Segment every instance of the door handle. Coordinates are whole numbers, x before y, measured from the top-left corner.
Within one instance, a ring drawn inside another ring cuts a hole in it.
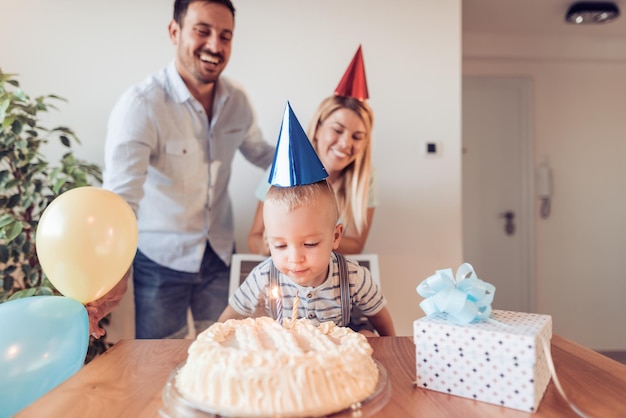
[[[505,219],[505,223],[504,228],[506,235],[512,235],[515,233],[516,227],[514,221],[515,217],[515,213],[512,211],[506,211],[502,213],[498,216]]]

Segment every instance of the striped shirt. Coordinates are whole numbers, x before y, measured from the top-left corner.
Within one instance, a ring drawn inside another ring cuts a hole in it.
[[[307,318],[318,324],[322,322],[331,321],[337,325],[341,325],[341,297],[337,259],[333,253],[330,257],[328,275],[324,283],[317,287],[306,287],[298,285],[288,277],[279,272],[277,279],[280,285],[283,308],[283,319],[291,319],[293,302],[297,293],[299,298],[298,313],[298,318]],[[270,257],[253,269],[245,280],[229,300],[230,305],[241,315],[250,316],[271,316],[269,303],[275,303],[276,299],[271,297],[269,286],[269,275],[272,264]],[[374,315],[388,304],[380,288],[372,278],[368,269],[351,260],[346,259],[352,308],[357,307],[367,316]]]

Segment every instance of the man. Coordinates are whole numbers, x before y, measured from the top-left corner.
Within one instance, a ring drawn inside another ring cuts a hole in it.
[[[234,28],[234,8],[230,0],[175,0],[173,19],[167,29],[177,52],[174,62],[124,93],[112,111],[109,121],[105,150],[104,187],[122,196],[136,212],[139,230],[138,250],[133,263],[137,338],[183,338],[187,333],[187,309],[191,308],[196,330],[201,331],[214,322],[227,304],[230,257],[234,248],[233,214],[228,189],[233,157],[238,149],[249,162],[265,169],[272,161],[275,148],[263,140],[246,94],[234,83],[220,75],[229,61]],[[122,283],[101,307],[97,302],[89,306],[92,322],[118,301],[125,288]]]

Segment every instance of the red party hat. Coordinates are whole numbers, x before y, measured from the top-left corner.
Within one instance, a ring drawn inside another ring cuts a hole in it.
[[[360,45],[341,80],[335,90],[335,95],[342,96],[353,97],[361,101],[368,99],[369,97],[366,78],[361,46]]]

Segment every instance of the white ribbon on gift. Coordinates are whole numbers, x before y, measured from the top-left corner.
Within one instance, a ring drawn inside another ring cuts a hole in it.
[[[563,388],[557,375],[556,369],[554,365],[551,353],[550,344],[545,338],[541,338],[541,341],[544,352],[549,370],[554,383],[557,390],[563,398],[568,404],[571,409],[581,418],[589,418],[574,402],[569,399]]]
[[[453,323],[463,325],[473,322],[483,321],[489,318],[492,310],[491,305],[495,292],[495,286],[478,278],[471,264],[463,263],[457,270],[455,277],[452,273],[452,268],[437,270],[435,274],[423,280],[416,288],[418,294],[425,298],[419,305],[427,316],[441,315],[447,320]]]
[[[572,411],[582,418],[589,418],[574,402],[570,400],[562,386],[558,377],[551,353],[551,348],[550,341],[542,335],[539,336],[539,341],[545,357],[548,368],[555,386],[557,390],[562,397],[568,404]],[[486,321],[498,324],[506,328],[515,329],[510,325],[497,320],[490,318]]]

